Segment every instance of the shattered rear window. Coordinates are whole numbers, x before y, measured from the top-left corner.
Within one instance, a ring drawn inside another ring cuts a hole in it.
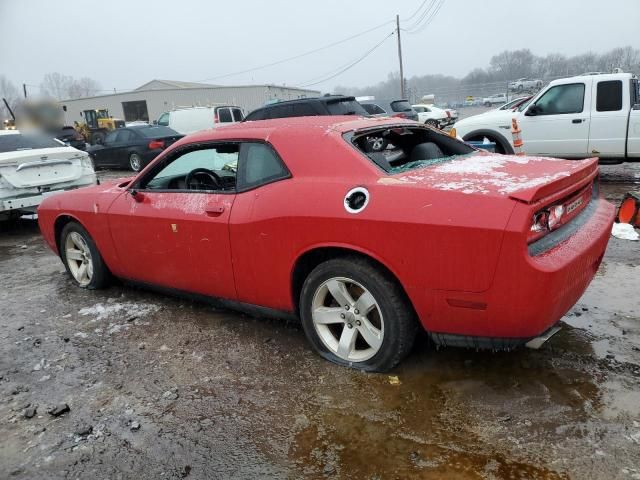
[[[49,148],[63,147],[65,145],[49,136],[41,134],[7,134],[5,135],[0,135],[0,153],[15,151]]]
[[[395,126],[383,128],[371,129],[344,135],[358,150],[370,160],[386,172],[391,175],[440,164],[464,157],[475,155],[478,151],[467,144],[445,134],[420,126]]]

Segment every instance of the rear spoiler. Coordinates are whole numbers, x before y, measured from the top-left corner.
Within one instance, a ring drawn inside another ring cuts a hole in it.
[[[569,188],[574,187],[577,183],[581,186],[585,185],[594,179],[598,174],[598,158],[594,157],[584,160],[582,168],[573,171],[564,176],[547,183],[527,189],[520,190],[509,195],[509,198],[526,203],[530,204]]]

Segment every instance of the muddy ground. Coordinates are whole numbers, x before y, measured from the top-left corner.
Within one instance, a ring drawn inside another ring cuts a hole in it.
[[[391,479],[395,478],[578,479],[640,479],[640,243],[612,238],[603,263],[591,287],[563,320],[563,329],[539,351],[521,350],[509,353],[477,352],[450,348],[437,351],[421,336],[412,355],[390,375],[361,373],[324,362],[309,349],[299,324],[258,319],[121,285],[102,291],[87,291],[72,286],[60,261],[43,244],[34,220],[23,219],[0,229],[0,478],[24,479],[299,478]],[[617,202],[627,190],[640,188],[640,166],[603,167],[603,193]],[[70,410],[55,417],[47,410],[66,404]]]

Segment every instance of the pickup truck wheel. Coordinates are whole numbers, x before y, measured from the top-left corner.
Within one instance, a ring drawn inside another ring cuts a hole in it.
[[[524,88],[522,84],[521,84],[517,86],[517,90],[518,92],[522,92]]]
[[[142,159],[140,155],[136,153],[131,153],[129,157],[129,163],[130,167],[134,172],[138,172],[141,170],[142,166]]]
[[[395,280],[365,259],[357,257],[344,257],[326,261],[315,268],[306,279],[301,292],[300,309],[303,327],[308,340],[319,355],[332,362],[366,371],[386,371],[397,365],[411,350],[417,330],[417,324],[413,310],[403,291]]]
[[[79,223],[73,222],[69,222],[63,229],[60,236],[59,246],[61,258],[67,271],[75,283],[82,288],[95,289],[103,288],[107,285],[110,278],[110,273],[103,260],[93,240],[86,230]]]
[[[436,120],[432,119],[428,119],[425,123],[427,125],[436,128],[438,128],[438,123]]]

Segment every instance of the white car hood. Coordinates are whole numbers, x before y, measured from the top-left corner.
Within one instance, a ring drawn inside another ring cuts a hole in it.
[[[463,127],[467,128],[473,126],[480,125],[484,127],[497,126],[506,126],[511,127],[511,120],[518,117],[519,112],[514,112],[510,110],[494,110],[473,116],[457,121],[455,125],[456,128]]]

